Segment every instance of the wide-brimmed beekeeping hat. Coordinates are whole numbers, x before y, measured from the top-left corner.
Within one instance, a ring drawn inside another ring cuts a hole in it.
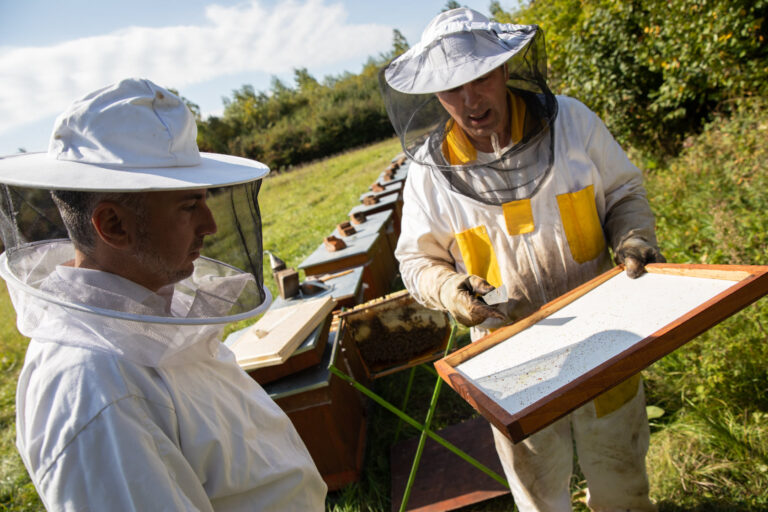
[[[493,22],[479,12],[466,8],[459,8],[444,12],[434,18],[425,29],[419,42],[387,66],[384,76],[390,87],[402,93],[411,94],[433,93],[448,90],[469,82],[499,67],[528,46],[539,28],[535,25],[504,24]]]
[[[91,93],[73,103],[56,120],[47,152],[21,154],[0,159],[0,183],[33,188],[92,191],[142,191],[210,188],[244,183],[261,178],[269,172],[267,166],[258,161],[234,156],[199,152],[196,141],[197,129],[192,113],[178,96],[146,79],[126,79]]]

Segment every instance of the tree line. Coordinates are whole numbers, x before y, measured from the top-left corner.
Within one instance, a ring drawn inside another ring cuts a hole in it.
[[[658,158],[675,155],[688,135],[695,133],[717,112],[727,111],[735,99],[768,95],[768,0],[532,0],[513,11],[505,11],[496,0],[488,8],[496,22],[538,24],[545,31],[549,79],[553,92],[574,96],[598,113],[619,141]],[[246,84],[224,100],[223,116],[198,119],[198,143],[201,150],[233,154],[261,160],[277,171],[394,135],[378,87],[378,69],[408,49],[408,43],[399,31],[394,29],[392,50],[377,57],[370,57],[359,74],[348,73],[318,81],[304,68],[294,70],[294,84],[288,85],[274,77],[269,91],[258,92]],[[445,8],[458,7],[458,2],[448,1]]]

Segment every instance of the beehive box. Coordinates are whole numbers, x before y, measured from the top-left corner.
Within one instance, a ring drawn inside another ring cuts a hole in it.
[[[406,289],[393,294],[359,305],[352,309],[339,314],[339,332],[346,355],[357,378],[364,381],[384,376],[412,366],[435,360],[442,356],[450,336],[451,326],[447,313],[428,309],[416,302]]]

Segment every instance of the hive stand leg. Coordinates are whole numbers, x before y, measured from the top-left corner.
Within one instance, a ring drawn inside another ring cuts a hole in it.
[[[405,394],[400,410],[405,411],[407,406],[414,379],[415,372],[417,367],[412,367],[410,373],[408,382]],[[400,428],[403,422],[399,421],[398,422],[396,429],[393,443],[397,442],[399,438]]]
[[[442,380],[438,378],[436,382],[432,397],[425,421],[424,428],[421,433],[418,445],[412,466],[403,496],[401,501],[400,512],[404,511],[410,496],[411,491],[420,462],[424,447],[436,406],[440,391]]]
[[[398,417],[403,421],[422,432],[416,456],[400,507],[401,511],[405,509],[423,448],[427,436],[478,469],[504,486],[509,487],[507,480],[470,455],[430,430],[428,426],[432,419],[440,390],[442,379],[438,378],[435,387],[426,420],[427,424],[423,425],[387,401],[340,370],[336,366],[331,364],[328,371],[350,384],[357,390]],[[448,354],[452,348],[455,339],[456,325],[453,322],[452,331],[444,355]]]

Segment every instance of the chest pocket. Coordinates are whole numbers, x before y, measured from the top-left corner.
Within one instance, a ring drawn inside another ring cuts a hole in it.
[[[500,286],[502,282],[500,271],[497,259],[485,226],[480,225],[455,234],[456,239],[460,252],[468,273],[484,278],[489,283],[496,287]]]
[[[594,198],[594,185],[589,186],[576,192],[558,195],[557,200],[564,229],[572,257],[579,263],[584,263],[595,259],[605,250],[606,244],[604,235],[598,214]]]

